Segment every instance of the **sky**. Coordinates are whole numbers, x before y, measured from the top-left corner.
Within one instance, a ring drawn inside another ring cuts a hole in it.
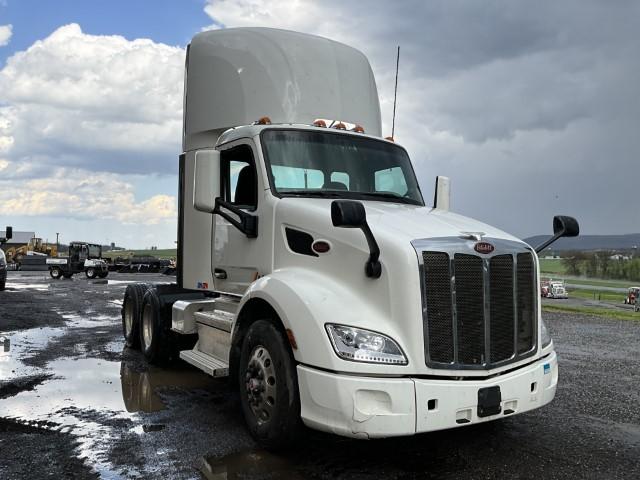
[[[177,159],[181,149],[182,87],[185,48],[193,35],[205,29],[251,26],[277,27],[325,36],[360,49],[370,59],[380,94],[384,135],[390,134],[397,45],[401,46],[395,138],[411,155],[426,201],[431,202],[435,175],[448,175],[452,182],[452,210],[494,225],[521,237],[550,232],[554,214],[575,215],[584,234],[633,233],[640,231],[640,80],[640,1],[575,0],[530,2],[485,0],[418,0],[357,2],[353,1],[179,0],[56,0],[0,0],[0,224],[35,232],[44,239],[77,240],[116,244],[132,248],[169,248],[175,245],[177,213]]]

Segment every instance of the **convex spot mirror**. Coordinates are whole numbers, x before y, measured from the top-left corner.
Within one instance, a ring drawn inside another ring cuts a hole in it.
[[[194,177],[193,204],[197,210],[210,213],[214,212],[216,199],[220,194],[220,152],[216,150],[202,150],[195,153]]]
[[[572,217],[568,216],[555,216],[553,220],[553,226],[554,236],[570,237],[574,237],[579,235],[579,225],[576,219]]]

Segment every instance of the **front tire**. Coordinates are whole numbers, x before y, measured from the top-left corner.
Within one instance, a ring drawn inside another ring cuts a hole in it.
[[[275,327],[273,323],[265,320],[260,320],[252,324],[242,344],[238,373],[241,405],[249,431],[256,441],[267,449],[276,450],[284,448],[292,444],[301,431],[300,404],[295,363],[284,334]]]
[[[87,278],[90,279],[94,279],[96,276],[96,271],[93,267],[89,267],[85,272]]]

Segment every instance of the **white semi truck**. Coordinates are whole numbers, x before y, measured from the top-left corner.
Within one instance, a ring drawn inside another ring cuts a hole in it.
[[[183,153],[179,159],[178,283],[128,286],[122,308],[123,328],[127,346],[140,347],[150,362],[160,363],[177,356],[216,378],[229,376],[231,385],[239,389],[242,409],[250,432],[262,445],[275,448],[291,442],[302,425],[350,437],[367,438],[408,435],[495,420],[543,406],[554,398],[559,375],[554,345],[541,319],[538,260],[534,248],[489,225],[449,212],[449,180],[438,176],[434,206],[426,205],[406,150],[382,136],[379,103],[374,77],[365,55],[352,48],[323,38],[282,30],[247,28],[204,32],[195,36],[187,50],[185,71]],[[554,217],[554,235],[542,248],[561,236],[578,235],[578,224],[570,217]]]

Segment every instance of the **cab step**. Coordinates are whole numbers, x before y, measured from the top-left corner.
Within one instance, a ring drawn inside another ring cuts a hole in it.
[[[210,375],[214,377],[227,377],[229,373],[229,367],[228,363],[224,361],[202,352],[194,349],[195,350],[186,350],[180,352],[180,358]]]

